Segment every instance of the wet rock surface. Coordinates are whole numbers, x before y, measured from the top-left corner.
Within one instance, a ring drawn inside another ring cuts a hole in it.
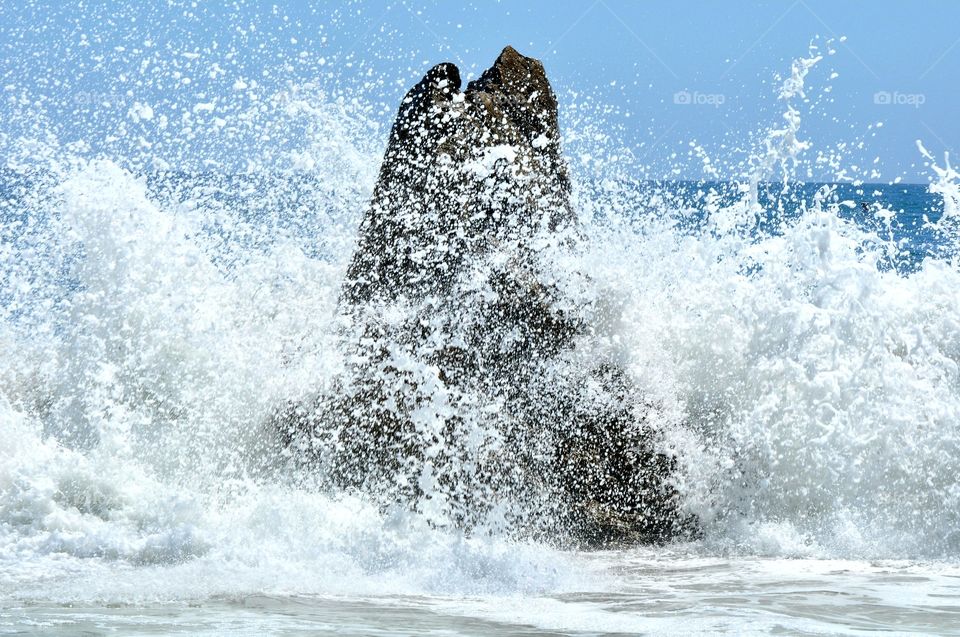
[[[671,478],[675,463],[663,446],[657,409],[614,360],[589,354],[605,322],[603,301],[585,278],[559,265],[581,240],[570,200],[570,178],[560,148],[557,102],[541,63],[506,47],[491,68],[464,89],[456,65],[436,65],[404,98],[391,133],[373,199],[363,220],[341,296],[346,367],[333,390],[292,405],[278,420],[288,448],[338,488],[359,489],[388,503],[404,501],[443,524],[505,529],[592,545],[667,539],[692,528],[679,512]]]

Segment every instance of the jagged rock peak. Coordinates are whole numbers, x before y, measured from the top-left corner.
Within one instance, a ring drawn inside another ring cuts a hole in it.
[[[469,257],[489,252],[492,247],[546,227],[549,231],[572,226],[576,220],[569,203],[570,179],[560,150],[557,101],[540,61],[524,56],[508,45],[490,68],[463,91],[459,69],[452,63],[437,64],[405,95],[393,126],[369,212],[361,224],[358,248],[347,275],[343,298],[347,303],[364,303],[374,298],[421,297],[427,294],[445,294]]]
[[[557,101],[546,75],[543,65],[539,60],[522,55],[510,46],[506,46],[493,65],[468,85],[467,93],[483,93],[500,99],[497,105],[509,116],[512,122],[532,140],[544,134],[551,140],[557,140],[558,133]]]

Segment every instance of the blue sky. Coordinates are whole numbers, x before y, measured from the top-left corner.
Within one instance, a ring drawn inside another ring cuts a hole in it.
[[[434,62],[455,61],[467,75],[480,73],[506,43],[543,60],[563,104],[566,127],[578,127],[586,112],[650,167],[647,176],[667,176],[694,139],[715,157],[732,161],[771,126],[780,125],[783,106],[776,101],[777,76],[789,72],[791,60],[806,55],[812,41],[821,54],[833,50],[810,74],[801,137],[812,144],[809,156],[841,147],[844,166],[857,166],[869,181],[927,181],[915,139],[939,156],[955,147],[960,134],[955,95],[960,72],[960,3],[947,0],[876,2],[805,0],[774,2],[621,2],[613,0],[454,3],[410,0],[406,2],[288,3],[167,3],[161,6],[4,2],[0,7],[0,83],[3,87],[0,133],[20,134],[26,103],[38,104],[64,141],[81,139],[96,149],[137,101],[172,108],[223,94],[241,78],[256,78],[263,88],[319,79],[372,104],[375,116],[388,123],[403,92]],[[184,139],[183,147],[198,155],[215,152],[212,146]],[[690,162],[678,176],[697,177],[696,162]],[[819,166],[812,178],[824,178],[832,170]],[[180,83],[192,73],[193,83]]]

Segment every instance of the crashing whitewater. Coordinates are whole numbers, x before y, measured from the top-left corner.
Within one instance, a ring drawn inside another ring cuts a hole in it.
[[[518,539],[495,525],[466,534],[444,523],[443,514],[375,503],[354,491],[330,491],[279,448],[270,424],[278,404],[332,386],[347,364],[338,344],[337,302],[361,215],[374,184],[383,136],[360,109],[313,88],[271,102],[269,128],[303,130],[303,146],[283,154],[272,170],[255,167],[241,177],[210,172],[196,179],[124,156],[89,157],[82,147],[39,134],[10,153],[0,222],[0,559],[14,586],[41,587],[46,579],[66,575],[85,578],[87,595],[198,594],[286,585],[299,591],[384,590],[534,591],[565,586],[573,557],[542,540]],[[684,545],[690,551],[816,557],[955,558],[960,549],[960,224],[958,173],[929,159],[944,214],[928,225],[946,248],[907,273],[887,266],[901,246],[841,215],[848,205],[828,186],[791,216],[758,204],[759,183],[793,177],[810,144],[802,140],[799,100],[817,57],[796,62],[780,93],[784,124],[772,127],[747,163],[735,197],[719,196],[703,184],[696,208],[668,187],[574,173],[572,199],[585,235],[579,250],[565,255],[555,271],[586,275],[621,310],[603,348],[661,408],[664,446],[677,461],[674,483],[683,512],[697,518],[703,537]],[[578,121],[571,123],[567,152],[577,152]],[[881,207],[874,214],[889,221],[896,213]]]

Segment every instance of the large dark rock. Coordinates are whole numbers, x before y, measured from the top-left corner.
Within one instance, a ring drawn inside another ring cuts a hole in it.
[[[560,146],[556,99],[540,62],[507,47],[492,66],[462,92],[458,67],[448,63],[435,66],[404,98],[390,137],[371,205],[363,221],[341,296],[347,366],[334,391],[302,401],[285,413],[281,422],[290,448],[338,487],[357,488],[388,501],[404,500],[443,523],[504,526],[512,530],[600,544],[612,541],[666,539],[685,529],[669,479],[675,462],[661,450],[658,413],[618,365],[602,358],[584,363],[582,353],[597,336],[599,298],[586,280],[562,269],[563,258],[577,248],[577,220],[570,203],[570,180]]]

